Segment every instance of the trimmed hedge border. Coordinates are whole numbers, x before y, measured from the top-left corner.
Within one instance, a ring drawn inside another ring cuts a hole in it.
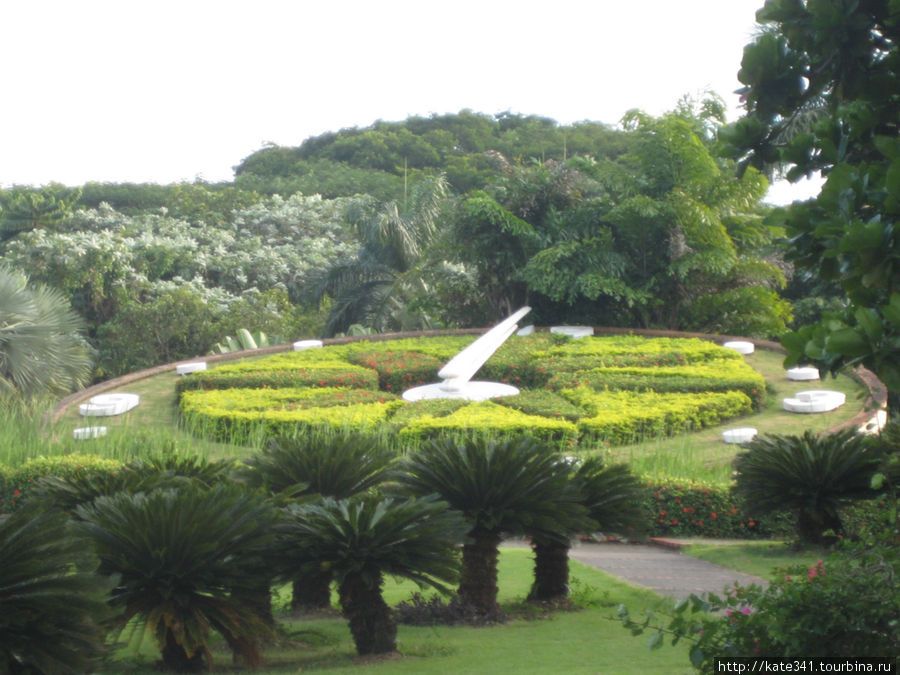
[[[251,357],[293,351],[291,343],[224,354],[195,357],[165,364],[98,383],[64,398],[45,418],[45,424],[52,424],[58,421],[70,407],[95,396],[156,375],[175,370],[178,365],[191,363],[200,359],[214,363]],[[740,340],[751,342],[758,348],[785,353],[785,349],[778,342],[756,339],[749,339],[742,336],[615,327],[594,327],[594,336],[609,335],[632,335],[648,337],[696,338],[720,344],[725,341]],[[883,409],[887,401],[887,389],[870,370],[859,367],[847,373],[867,388],[868,394],[863,404],[863,408],[855,417],[828,431],[833,432],[846,428],[862,426],[871,418],[874,410]],[[323,345],[340,345],[363,341],[374,342],[388,342],[407,338],[480,335],[491,328],[433,330],[390,333],[363,336],[323,339]]]

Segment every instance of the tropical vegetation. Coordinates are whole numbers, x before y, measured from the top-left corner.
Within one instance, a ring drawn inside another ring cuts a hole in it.
[[[342,612],[348,621],[358,654],[362,655],[392,652],[396,649],[396,625],[382,596],[382,586],[387,575],[409,579],[420,585],[445,589],[444,583],[455,581],[458,574],[458,545],[466,530],[462,517],[443,503],[429,498],[398,500],[368,495],[361,495],[343,500],[326,498],[317,504],[289,506],[285,521],[279,528],[280,549],[287,560],[302,568],[312,563],[327,567],[335,577]]]
[[[735,489],[743,498],[749,509],[762,514],[783,510],[795,513],[797,535],[803,542],[822,543],[828,531],[833,537],[844,532],[838,509],[842,504],[875,497],[871,482],[883,459],[854,428],[832,434],[822,435],[806,432],[799,436],[767,435],[759,437],[750,442],[746,451],[738,455],[735,461]]]
[[[883,656],[896,659],[897,444],[894,430],[865,442],[852,433],[763,434],[737,455],[735,488],[682,475],[636,476],[615,452],[766,409],[775,393],[738,355],[705,342],[537,337],[511,339],[484,369],[484,377],[517,384],[523,393],[510,400],[401,402],[402,390],[427,381],[468,338],[395,341],[387,351],[365,341],[228,365],[185,378],[177,385],[182,426],[153,437],[116,419],[128,442],[109,442],[107,456],[36,457],[46,449],[65,454],[73,444],[42,435],[43,396],[58,398],[90,382],[168,362],[300,337],[486,325],[527,303],[537,324],[571,323],[783,337],[790,364],[810,361],[832,373],[863,363],[882,378],[897,409],[900,303],[895,262],[900,160],[896,123],[898,22],[894,0],[838,3],[768,0],[757,16],[764,29],[746,49],[740,72],[748,115],[729,126],[719,99],[683,100],[660,118],[632,110],[616,128],[593,122],[563,125],[542,117],[464,111],[323,134],[295,148],[267,147],[240,162],[233,184],[17,186],[0,190],[0,400],[8,433],[0,487],[0,671],[81,672],[96,670],[112,636],[150,632],[164,667],[181,672],[208,669],[225,649],[248,668],[261,665],[263,643],[280,639],[270,610],[290,581],[294,605],[308,590],[326,605],[332,578],[358,654],[390,654],[399,644],[386,593],[395,575],[444,591],[459,582],[452,610],[481,623],[501,620],[497,545],[506,534],[529,536],[536,559],[519,594],[535,601],[573,599],[567,547],[573,536],[590,532],[746,535],[786,531],[819,544],[859,537],[812,565],[786,569],[768,586],[679,603],[669,623],[620,615],[630,630],[690,643],[692,665],[706,669],[715,656]],[[781,210],[762,205],[767,178],[784,173],[791,181],[818,170],[827,178],[819,199]],[[191,455],[201,450],[243,460],[208,462]],[[171,452],[169,433],[187,441],[188,455]],[[383,448],[377,430],[404,448]]]
[[[31,509],[0,520],[0,656],[0,671],[7,673],[48,673],[75,674],[94,671],[105,654],[105,637],[112,614],[107,604],[112,582],[97,572],[97,560],[93,559],[83,537],[72,531],[65,516],[57,512],[41,512]]]
[[[249,601],[273,576],[263,556],[274,535],[275,509],[266,500],[239,487],[222,484],[210,487],[193,482],[176,489],[168,488],[133,493],[123,492],[101,497],[76,508],[81,530],[91,538],[100,561],[99,573],[117,578],[110,598],[121,630],[136,620],[155,640],[165,667],[176,672],[196,672],[213,666],[210,647],[211,629],[222,635],[235,655],[251,667],[260,664],[260,640],[271,635],[273,629],[257,604]]]
[[[500,618],[497,596],[497,557],[502,535],[523,535],[532,531],[560,531],[584,514],[573,491],[567,489],[568,475],[563,459],[546,446],[527,438],[519,441],[455,440],[432,441],[404,459],[398,470],[400,487],[418,496],[437,495],[463,516],[467,526],[467,538],[462,548],[462,567],[458,593],[460,601],[471,609],[478,620],[491,621]]]

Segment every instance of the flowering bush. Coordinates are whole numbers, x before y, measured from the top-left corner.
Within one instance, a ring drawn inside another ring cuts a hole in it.
[[[639,634],[648,629],[653,630],[650,647],[662,646],[665,635],[671,635],[673,644],[683,639],[691,642],[690,659],[695,668],[712,673],[713,659],[725,657],[883,657],[900,662],[900,578],[900,550],[895,546],[878,546],[870,549],[852,548],[841,550],[809,566],[800,565],[781,570],[767,588],[734,586],[721,597],[713,595],[703,598],[693,596],[676,604],[668,621],[651,617],[639,624],[631,620],[626,607],[619,607],[619,615],[626,627]]]
[[[413,351],[367,351],[356,353],[348,358],[351,363],[374,370],[378,373],[378,385],[380,389],[398,394],[409,388],[437,381],[437,371],[442,367],[442,362],[433,356]]]
[[[650,525],[649,534],[653,536],[732,538],[756,538],[787,534],[791,532],[793,519],[790,513],[770,514],[763,518],[746,514],[743,506],[728,486],[678,479],[647,480],[649,495],[646,508]]]

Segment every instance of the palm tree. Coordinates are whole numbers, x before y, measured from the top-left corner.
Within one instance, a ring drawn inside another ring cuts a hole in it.
[[[243,474],[249,485],[263,488],[268,494],[287,499],[302,499],[306,501],[323,497],[345,499],[379,485],[384,481],[397,454],[384,437],[347,431],[332,432],[314,431],[275,438],[258,454],[245,461],[249,468]],[[316,565],[301,571],[293,580],[292,609],[322,609],[330,606],[331,571]]]
[[[839,534],[843,529],[838,508],[850,502],[874,497],[876,493],[871,488],[871,479],[880,466],[881,453],[852,429],[837,433],[820,435],[808,430],[800,436],[772,434],[755,438],[735,460],[736,481],[735,490],[743,499],[747,510],[761,514],[789,510],[795,512],[797,533],[801,540],[822,544],[826,541],[824,533],[829,530]]]
[[[311,564],[328,565],[337,581],[342,610],[349,623],[357,651],[360,655],[392,652],[396,649],[396,626],[381,591],[384,575],[411,579],[421,586],[428,585],[444,590],[443,582],[454,582],[458,576],[458,544],[467,528],[462,518],[443,503],[430,498],[404,500],[384,499],[369,495],[360,495],[344,500],[326,498],[316,504],[288,505],[286,521],[279,528],[279,548],[286,557],[303,566]]]
[[[430,267],[425,255],[438,230],[437,221],[448,190],[446,178],[442,175],[421,181],[414,187],[410,200],[403,206],[390,202],[377,206],[369,200],[357,200],[347,213],[347,217],[356,232],[360,245],[356,258],[339,263],[328,270],[317,285],[314,298],[318,303],[327,295],[333,300],[325,331],[327,335],[344,332],[353,324],[359,324],[376,330],[430,328],[430,320],[421,312],[410,311],[409,304],[413,298],[428,291],[427,274]]]
[[[59,291],[42,285],[30,285],[25,275],[0,266],[0,394],[18,393],[28,398],[45,394],[60,395],[68,393],[84,385],[90,376],[92,364],[89,347],[82,335],[84,321],[70,309],[68,302]]]
[[[112,593],[112,603],[119,611],[122,627],[137,616],[154,634],[166,668],[178,672],[191,672],[211,667],[210,629],[220,632],[238,657],[251,667],[261,662],[258,639],[270,634],[271,628],[254,603],[247,601],[269,577],[261,560],[271,542],[277,510],[261,496],[232,485],[203,486],[192,482],[175,489],[160,489],[145,493],[123,493],[100,497],[76,508],[81,528],[91,536],[100,560],[100,572],[118,576],[118,582]]]
[[[568,555],[571,537],[579,532],[598,531],[609,533],[632,534],[644,527],[646,518],[641,506],[645,489],[627,465],[605,465],[601,457],[591,457],[565,467],[571,471],[567,488],[574,492],[573,500],[586,509],[587,527],[583,516],[570,519],[566,531],[543,532],[539,530],[530,531],[533,549],[535,553],[534,582],[528,596],[529,601],[554,601],[567,597],[569,589]]]
[[[399,467],[401,487],[416,495],[436,494],[462,513],[469,526],[468,539],[462,549],[462,575],[458,591],[461,602],[471,607],[478,618],[492,620],[501,616],[497,600],[497,564],[498,548],[504,533],[514,535],[536,530],[547,532],[563,531],[575,508],[567,487],[567,473],[560,469],[561,457],[534,439],[526,437],[499,441],[478,438],[459,441],[452,439],[433,440],[405,459]]]
[[[0,673],[48,673],[73,674],[94,672],[98,660],[104,653],[104,623],[111,616],[107,601],[112,582],[89,571],[96,566],[96,559],[88,567],[85,552],[89,549],[82,538],[73,535],[68,526],[68,518],[59,512],[42,512],[25,509],[7,518],[0,518],[0,652]]]

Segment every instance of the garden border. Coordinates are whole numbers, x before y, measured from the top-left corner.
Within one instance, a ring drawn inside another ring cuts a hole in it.
[[[65,414],[69,407],[98,394],[156,375],[175,370],[177,366],[202,359],[208,362],[221,362],[253,356],[293,351],[293,343],[272,346],[180,360],[131,373],[98,383],[63,398],[45,418],[45,423],[54,424]],[[735,336],[665,330],[612,327],[594,327],[594,335],[638,335],[646,337],[695,338],[720,343],[731,340],[747,340],[757,347],[786,354],[785,348],[779,342]],[[887,388],[869,369],[859,366],[847,373],[866,387],[868,394],[863,404],[863,408],[855,417],[828,431],[833,432],[852,427],[861,427],[871,419],[874,410],[885,409],[887,401]],[[480,335],[491,328],[478,328],[413,331],[322,339],[323,346],[345,344],[362,341],[383,342],[407,338],[465,335]]]

